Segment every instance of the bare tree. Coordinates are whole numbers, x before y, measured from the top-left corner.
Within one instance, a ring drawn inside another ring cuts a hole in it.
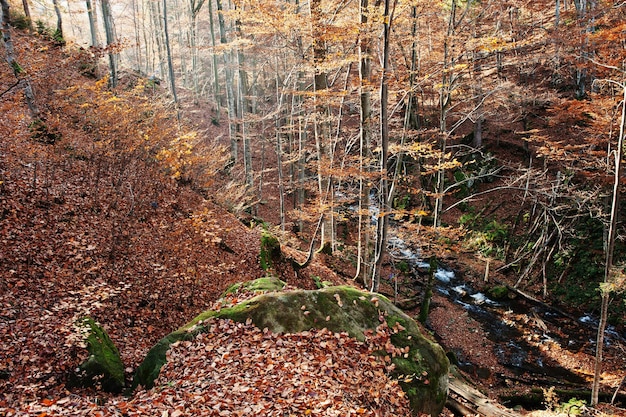
[[[8,0],[0,0],[2,16],[1,24],[0,28],[2,33],[3,42],[5,46],[6,56],[6,61],[12,69],[14,76],[18,79],[18,83],[23,85],[25,97],[33,119],[38,119],[40,113],[36,103],[35,97],[30,80],[21,66],[17,61],[15,57],[14,47],[11,36],[10,19],[10,12]]]
[[[164,36],[167,55],[168,71],[170,82],[171,91],[173,96],[174,102],[178,104],[178,100],[176,90],[175,76],[174,69],[172,61],[172,54],[171,50],[168,26],[167,4],[167,0],[163,0],[163,22]]]
[[[112,88],[116,88],[118,75],[117,71],[118,63],[117,43],[113,18],[109,0],[101,0],[101,5],[106,37],[107,49],[109,60],[110,78],[109,83]]]
[[[615,242],[617,235],[618,216],[619,212],[620,185],[622,168],[622,162],[626,123],[626,82],[616,83],[623,91],[623,98],[621,102],[622,107],[620,128],[617,147],[615,157],[614,178],[609,227],[607,239],[604,281],[601,287],[601,310],[600,321],[598,326],[594,372],[594,377],[592,387],[592,392],[591,405],[594,406],[598,404],[599,387],[602,368],[604,340],[604,333],[607,325],[610,294],[610,289],[608,286],[611,280],[611,276],[614,272],[614,256]]]
[[[99,47],[97,24],[97,19],[95,7],[91,0],[86,0],[86,5],[91,37],[91,47]]]

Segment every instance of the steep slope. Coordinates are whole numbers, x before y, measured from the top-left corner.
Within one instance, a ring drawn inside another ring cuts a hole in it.
[[[20,87],[6,63],[0,69],[0,133],[0,358],[0,390],[8,401],[30,401],[62,391],[66,375],[86,357],[74,329],[75,320],[88,314],[103,324],[120,351],[129,375],[151,345],[203,310],[228,286],[235,282],[265,275],[258,263],[259,235],[222,209],[194,192],[176,175],[175,168],[163,153],[185,135],[185,129],[139,78],[128,78],[125,89],[110,95],[105,82],[87,77],[79,70],[95,66],[95,59],[86,51],[63,50],[51,42],[12,31],[17,59],[32,81],[41,115],[33,121],[23,100]],[[213,170],[220,159],[203,162]]]

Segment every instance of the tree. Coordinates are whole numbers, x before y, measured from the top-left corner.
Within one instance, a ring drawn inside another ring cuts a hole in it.
[[[369,251],[370,234],[369,229],[370,218],[369,213],[370,197],[370,189],[366,175],[367,169],[366,161],[371,158],[372,113],[371,94],[372,50],[368,24],[369,20],[370,8],[368,0],[361,0],[359,4],[360,25],[359,38],[359,57],[360,61],[359,70],[360,105],[359,144],[359,159],[358,163],[359,173],[357,244],[357,266],[355,279],[362,275],[370,279],[371,268],[368,268],[370,256]]]
[[[24,12],[27,22],[28,27],[31,31],[33,29],[32,22],[32,21],[29,4],[28,5],[28,0],[22,0],[22,3]]]
[[[86,5],[88,17],[90,31],[91,37],[91,47],[99,47],[96,12],[95,8],[92,3],[92,0],[86,0]]]
[[[167,0],[163,0],[163,26],[165,43],[167,55],[168,68],[168,72],[170,81],[171,90],[175,104],[176,103],[177,105],[178,101],[176,90],[175,76],[174,69],[172,61],[172,55],[170,43],[169,32],[168,28],[167,7]]]
[[[57,17],[56,30],[54,34],[54,38],[58,40],[64,40],[63,31],[62,16],[60,7],[58,1],[59,0],[53,0],[53,3],[56,16]]]
[[[194,91],[196,95],[199,91],[198,81],[199,73],[198,62],[199,60],[197,44],[198,40],[197,30],[198,32],[198,16],[206,0],[189,0],[190,27],[189,30],[190,30],[189,39],[191,50],[192,68],[192,72]]]
[[[614,157],[614,177],[612,195],[611,193],[612,200],[606,246],[605,270],[603,282],[600,285],[601,300],[600,317],[597,334],[596,347],[596,351],[591,403],[594,406],[598,404],[599,387],[603,358],[604,336],[608,319],[608,310],[611,293],[614,288],[613,279],[617,272],[614,263],[615,241],[616,243],[619,211],[619,204],[621,188],[624,145],[626,130],[626,81],[618,82],[609,79],[608,83],[612,83],[621,88],[623,93],[621,103],[621,120],[619,130],[617,145]],[[626,79],[626,67],[620,70],[623,75],[622,79]],[[619,71],[619,67],[612,68]]]
[[[7,62],[12,69],[13,74],[18,80],[18,84],[22,84],[24,89],[25,98],[33,119],[38,120],[40,113],[36,101],[32,86],[29,78],[22,67],[16,59],[11,35],[10,18],[10,8],[8,0],[0,0],[0,3],[2,15],[1,26],[2,37],[5,48]]]
[[[371,291],[377,291],[380,283],[380,270],[382,266],[383,257],[386,251],[388,227],[388,214],[391,209],[390,202],[391,197],[389,191],[388,179],[389,141],[389,119],[388,110],[389,92],[388,77],[390,53],[390,33],[395,9],[396,1],[385,0],[384,4],[383,19],[382,72],[380,86],[380,124],[381,146],[380,169],[380,189],[378,194],[379,206],[379,216],[377,224],[375,257],[374,262],[375,267],[372,274],[372,282]]]
[[[109,0],[100,0],[106,36],[106,45],[109,62],[110,76],[109,83],[112,88],[115,88],[117,84],[118,72],[118,57],[117,48],[118,48],[112,12]]]

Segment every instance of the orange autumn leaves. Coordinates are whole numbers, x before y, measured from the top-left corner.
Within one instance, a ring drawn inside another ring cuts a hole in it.
[[[408,401],[398,383],[387,376],[390,365],[389,357],[381,353],[402,354],[388,349],[390,335],[402,328],[389,328],[384,320],[375,333],[370,333],[366,342],[360,342],[344,333],[333,333],[325,329],[293,334],[277,334],[256,328],[251,324],[236,323],[229,320],[215,320],[204,323],[209,330],[192,341],[177,342],[167,353],[168,360],[151,390],[139,391],[130,399],[114,398],[101,407],[91,403],[86,399],[80,401],[63,399],[32,405],[28,411],[49,415],[66,415],[70,412],[104,416],[124,415],[129,416],[147,415],[162,416],[251,416],[410,416]]]

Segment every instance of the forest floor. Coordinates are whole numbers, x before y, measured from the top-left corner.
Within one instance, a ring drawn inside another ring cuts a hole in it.
[[[264,276],[258,262],[260,227],[250,227],[249,218],[238,218],[214,202],[163,175],[151,164],[106,152],[93,154],[95,141],[75,103],[63,104],[62,90],[82,80],[86,90],[94,82],[74,72],[76,64],[68,53],[50,53],[55,47],[17,35],[16,50],[21,62],[33,63],[29,70],[38,88],[40,102],[61,140],[53,144],[34,141],[20,94],[4,94],[0,103],[0,133],[11,140],[0,141],[0,352],[0,415],[76,415],[93,413],[97,404],[111,400],[115,409],[107,415],[156,412],[95,391],[68,390],[63,380],[86,357],[73,338],[73,324],[78,317],[89,314],[103,324],[120,350],[128,379],[153,344],[209,307],[230,284]],[[526,392],[539,384],[505,367],[498,358],[496,344],[490,340],[485,324],[470,316],[461,305],[436,294],[425,331],[468,364],[463,372],[491,398]],[[354,267],[343,259],[322,254],[300,275],[286,267],[281,273],[291,286],[315,289],[314,275],[336,283],[353,283]],[[559,358],[562,367],[588,379],[594,362],[587,334],[572,331],[572,337],[584,339],[576,351],[552,345],[545,353]],[[441,260],[478,288],[484,283],[484,262],[471,253],[461,250],[441,250]],[[624,347],[617,343],[606,348],[606,392],[614,388],[625,373]],[[202,108],[186,113],[208,138],[227,137],[226,125],[201,124]],[[285,237],[285,251],[302,261],[306,257],[307,245],[292,235]],[[277,224],[276,196],[259,204],[258,218]],[[7,68],[2,68],[0,90],[9,92],[16,86]],[[267,195],[276,195],[276,184],[270,169],[264,171]],[[102,115],[103,119],[121,123],[122,115]],[[490,278],[513,284],[513,277],[494,275]],[[214,186],[225,187],[230,178],[225,175]],[[58,69],[52,78],[46,68]],[[608,415],[622,412],[616,407]]]

